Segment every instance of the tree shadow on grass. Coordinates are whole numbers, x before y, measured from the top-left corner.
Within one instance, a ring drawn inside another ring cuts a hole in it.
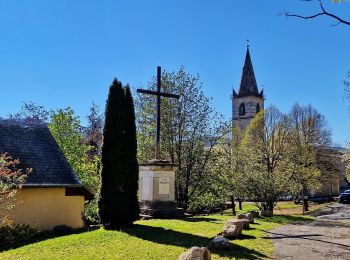
[[[211,250],[211,253],[219,255],[221,257],[226,257],[230,259],[256,259],[269,258],[266,255],[259,252],[255,250],[249,249],[245,247],[240,246],[235,244],[233,244],[233,247],[229,250],[224,250],[220,251],[216,250]]]
[[[282,224],[287,224],[292,223],[290,224],[295,224],[308,221],[313,221],[313,219],[304,218],[306,217],[304,216],[286,215],[275,215],[272,217],[263,217],[259,219],[266,221],[264,222],[270,222]]]
[[[194,246],[204,247],[208,247],[210,243],[211,239],[209,238],[196,235],[188,233],[185,233],[169,229],[165,229],[160,227],[156,227],[141,225],[137,224],[132,227],[120,230],[132,236],[145,240],[160,244],[176,246],[181,247],[188,249]],[[257,251],[240,246],[234,245],[231,250],[223,251],[212,251],[221,257],[252,259],[261,258],[266,256]],[[252,236],[246,235],[241,239],[249,239],[256,238]]]
[[[190,218],[185,218],[181,219],[181,221],[190,222],[204,222],[202,221],[206,222],[217,223],[221,223],[221,220],[220,219],[205,217],[192,217]]]
[[[242,235],[238,237],[240,238],[236,238],[239,240],[252,239],[256,239],[256,237],[251,235],[244,234],[240,234]]]
[[[90,231],[96,230],[98,228],[83,228],[79,229],[76,229],[66,233],[59,233],[51,231],[44,231],[26,240],[16,242],[12,244],[0,245],[0,253],[6,251],[18,248],[27,245],[36,243],[50,239],[66,236],[74,234],[78,234]]]

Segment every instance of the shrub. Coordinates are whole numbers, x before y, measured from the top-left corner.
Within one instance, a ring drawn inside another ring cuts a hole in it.
[[[1,246],[5,246],[12,245],[16,243],[26,241],[38,234],[39,234],[39,230],[37,228],[24,224],[17,224],[9,220],[5,220],[2,226],[0,226],[0,244]]]
[[[69,226],[65,225],[58,225],[56,226],[55,226],[53,230],[52,229],[53,234],[58,236],[62,236],[70,234],[74,233],[73,232],[73,228]]]
[[[13,159],[9,154],[5,153],[0,155],[0,206],[1,204],[0,213],[0,223],[7,220],[7,218],[13,209],[15,205],[14,200],[15,196],[22,186],[26,178],[27,174],[31,172],[31,169],[22,169],[19,167],[21,162],[17,159]]]
[[[100,220],[98,212],[98,197],[96,194],[94,200],[91,201],[85,204],[85,207],[83,217],[84,222],[86,226],[95,225],[100,223]]]
[[[190,212],[196,213],[200,213],[207,210],[212,211],[217,208],[221,208],[222,205],[224,201],[215,195],[211,193],[205,193],[198,195],[194,196],[192,200],[190,200],[188,210]]]

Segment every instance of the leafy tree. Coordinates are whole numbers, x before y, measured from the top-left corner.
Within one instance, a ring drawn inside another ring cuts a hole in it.
[[[22,169],[18,166],[20,166],[20,162],[18,159],[14,159],[9,155],[5,153],[0,155],[0,203],[1,207],[0,214],[0,226],[6,218],[8,218],[15,205],[15,196],[21,188],[25,180],[27,175],[31,172],[31,169]]]
[[[136,132],[134,106],[129,86],[123,87],[121,82],[115,79],[110,88],[106,106],[105,119],[105,124],[103,132],[104,140],[102,151],[102,157],[101,186],[98,204],[101,221],[105,227],[115,229],[115,228],[129,225],[139,218],[139,208],[137,195],[138,185],[138,172]]]
[[[244,164],[243,153],[241,147],[241,143],[245,132],[235,125],[232,128],[230,123],[227,135],[220,139],[214,150],[213,160],[212,158],[211,163],[212,161],[211,171],[213,171],[213,180],[219,181],[221,188],[220,193],[226,197],[231,199],[232,207],[232,212],[234,216],[236,213],[236,208],[235,199],[237,199],[239,203],[239,209],[242,210],[242,203],[245,196],[244,179],[243,162]]]
[[[344,80],[343,81],[345,93],[347,99],[350,99],[350,70],[347,74],[347,78]],[[348,163],[346,170],[346,174],[345,172],[347,182],[350,183],[350,165]],[[350,157],[349,148],[346,152],[344,158],[347,163],[350,161]],[[347,147],[348,149],[350,144],[350,142],[348,142]]]
[[[100,155],[100,150],[102,145],[103,133],[102,134],[103,128],[103,118],[100,112],[100,109],[98,105],[97,105],[93,102],[90,108],[90,112],[86,117],[88,122],[88,126],[87,126],[85,131],[86,137],[86,141],[92,148],[90,152],[91,157]]]
[[[260,209],[265,210],[273,211],[274,206],[279,196],[285,193],[290,179],[284,172],[282,161],[286,152],[286,140],[288,133],[286,126],[286,117],[276,108],[271,106],[268,109],[257,114],[250,124],[245,134],[242,144],[243,157],[244,161],[243,166],[240,170],[244,176],[244,187],[249,198],[257,201],[257,205]]]
[[[98,191],[99,183],[99,173],[98,169],[100,160],[98,156],[90,157],[89,154],[92,148],[92,147],[84,142],[84,136],[81,130],[79,117],[75,116],[74,111],[68,107],[69,108],[57,110],[52,116],[52,120],[49,126],[50,131],[73,169],[78,176],[84,187],[96,195]],[[96,200],[87,205],[85,215],[86,218],[92,221],[97,221],[97,213]]]
[[[311,187],[315,191],[321,186],[321,168],[324,172],[323,177],[329,175],[329,165],[327,166],[324,160],[328,153],[328,148],[330,145],[330,131],[323,116],[318,113],[311,105],[302,107],[296,103],[289,114],[289,128],[290,132],[288,140],[288,154],[287,171],[290,171],[291,176],[296,186],[295,192],[300,191],[306,195]],[[308,210],[307,205],[307,201],[304,201],[305,210]]]
[[[284,115],[275,108],[271,107],[256,116],[252,121],[246,132],[242,143],[243,157],[245,161],[242,168],[245,180],[244,186],[249,198],[257,201],[260,209],[272,211],[275,203],[280,196],[292,193],[306,195],[312,191],[317,191],[322,183],[322,175],[324,182],[326,176],[332,178],[327,171],[331,167],[325,164],[325,158],[328,158],[327,150],[330,144],[330,132],[323,116],[310,106],[303,107],[296,104],[288,115]],[[304,201],[305,210],[307,210],[307,201]]]
[[[180,100],[162,98],[161,107],[162,114],[161,123],[161,153],[163,157],[178,165],[178,170],[176,173],[176,197],[179,204],[186,209],[190,207],[190,203],[195,203],[196,196],[207,194],[212,176],[209,168],[211,159],[213,154],[213,148],[218,141],[224,134],[224,120],[210,105],[210,99],[207,98],[202,91],[202,86],[199,82],[199,77],[190,75],[181,67],[178,72],[162,72],[162,90],[169,93],[174,93],[180,95]],[[138,137],[138,157],[141,162],[146,162],[153,157],[155,129],[155,104],[154,97],[147,95],[139,95],[136,102]],[[154,78],[147,88],[154,90],[156,86]]]
[[[37,124],[44,123],[49,121],[53,112],[54,111],[48,110],[43,106],[39,105],[38,105],[33,102],[24,102],[21,107],[20,111],[19,112],[15,114],[9,115],[9,118],[13,120],[24,120],[26,123],[31,124]]]
[[[322,153],[317,153],[316,157],[318,169],[320,170],[320,179],[321,185],[320,189],[324,192],[329,192],[329,197],[334,196],[334,193],[338,191],[333,189],[334,186],[339,186],[339,182],[347,181],[340,178],[346,178],[343,173],[344,159],[344,153],[334,148],[329,147],[322,150]]]

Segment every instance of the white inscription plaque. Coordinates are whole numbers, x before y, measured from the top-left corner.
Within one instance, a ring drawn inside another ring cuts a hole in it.
[[[170,191],[168,190],[170,190],[169,186],[170,180],[169,178],[159,178],[159,194],[162,195],[168,195]]]

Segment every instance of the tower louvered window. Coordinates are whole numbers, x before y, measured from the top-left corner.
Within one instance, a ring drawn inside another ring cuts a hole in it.
[[[259,103],[257,103],[256,108],[256,113],[259,113],[260,111],[260,107]]]
[[[241,103],[239,107],[239,116],[244,116],[245,114],[245,107],[244,103]]]

